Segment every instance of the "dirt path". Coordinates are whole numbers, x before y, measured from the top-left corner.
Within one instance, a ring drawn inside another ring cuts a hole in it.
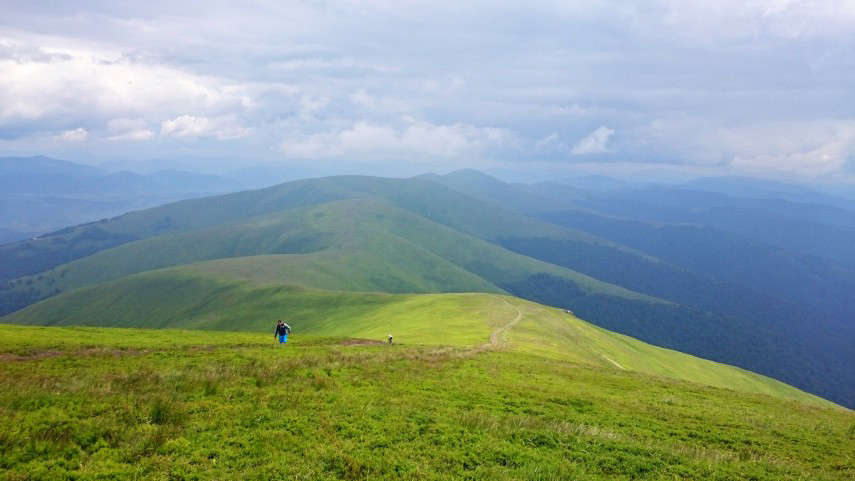
[[[604,354],[601,354],[601,357],[608,361],[620,369],[625,370],[627,369],[625,368],[615,361]]]
[[[498,328],[491,333],[490,339],[490,343],[484,346],[499,347],[499,337],[506,332],[515,325],[521,320],[523,316],[523,312],[516,306],[515,306],[506,300],[498,297],[491,296],[498,300],[499,300],[512,307],[517,311],[517,317],[507,324]]]

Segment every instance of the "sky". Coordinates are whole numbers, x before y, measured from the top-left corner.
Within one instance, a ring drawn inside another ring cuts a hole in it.
[[[156,162],[173,161],[202,170],[223,171],[262,163],[345,173],[404,174],[471,167],[547,177],[569,172],[629,173],[650,171],[697,175],[741,175],[855,183],[855,0],[745,0],[459,1],[353,0],[206,2],[148,0],[144,2],[4,0],[0,20],[0,155],[45,155],[94,164],[110,161]]]

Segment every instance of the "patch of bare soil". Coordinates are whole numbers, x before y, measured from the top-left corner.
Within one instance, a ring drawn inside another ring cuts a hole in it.
[[[0,354],[0,361],[21,361],[38,360],[62,355],[62,352],[50,350],[42,350],[23,355],[10,353],[4,353]]]
[[[107,348],[98,347],[94,348],[88,348],[80,349],[68,354],[75,356],[111,356],[115,358],[126,356],[132,356],[141,355],[148,352],[147,350],[141,350],[129,348],[125,349]]]
[[[5,353],[0,353],[0,361],[31,361],[66,355],[74,357],[86,357],[91,356],[112,357],[117,358],[123,356],[128,356],[139,355],[148,352],[134,349],[121,349],[97,347],[98,348],[83,348],[72,351],[65,352],[49,349],[33,351],[25,354]]]

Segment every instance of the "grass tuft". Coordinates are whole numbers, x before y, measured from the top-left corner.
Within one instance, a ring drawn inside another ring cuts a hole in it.
[[[149,422],[160,425],[170,423],[174,416],[173,410],[174,410],[172,403],[163,399],[156,399],[149,409]]]

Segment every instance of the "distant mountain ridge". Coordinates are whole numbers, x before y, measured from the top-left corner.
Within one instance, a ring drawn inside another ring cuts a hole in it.
[[[717,250],[756,253],[731,259],[762,270],[774,265],[761,260],[783,258],[777,281],[793,283],[813,272],[805,286],[821,290],[840,282],[835,293],[847,294],[851,269],[794,255],[779,248],[717,230],[686,242],[673,234],[686,226],[652,225],[613,213],[614,202],[624,206],[631,200],[558,184],[512,185],[471,170],[441,176],[430,175],[409,179],[345,176],[300,180],[264,189],[184,201],[130,213],[101,222],[65,229],[40,238],[0,247],[1,274],[10,281],[0,293],[5,313],[41,301],[6,318],[18,322],[61,322],[62,317],[79,320],[68,309],[83,302],[82,293],[110,296],[113,284],[151,272],[164,272],[179,279],[191,276],[257,285],[284,284],[300,289],[400,293],[473,292],[506,293],[570,310],[596,324],[660,345],[752,369],[852,406],[853,374],[845,341],[851,338],[845,321],[846,303],[838,302],[818,315],[797,299],[785,298],[761,277],[746,282],[705,265],[685,262],[698,240],[708,238],[705,255],[716,262]],[[92,322],[118,321],[129,314],[119,304],[101,309]],[[186,315],[185,311],[164,305],[163,315]],[[691,197],[706,202],[708,195]]]
[[[145,175],[124,171],[112,173],[95,167],[42,156],[30,157],[0,157],[0,209],[4,214],[0,219],[0,244],[27,238],[63,227],[115,216],[131,210],[145,208],[180,199],[240,190],[242,185],[233,180],[218,176],[178,171],[162,171]]]

